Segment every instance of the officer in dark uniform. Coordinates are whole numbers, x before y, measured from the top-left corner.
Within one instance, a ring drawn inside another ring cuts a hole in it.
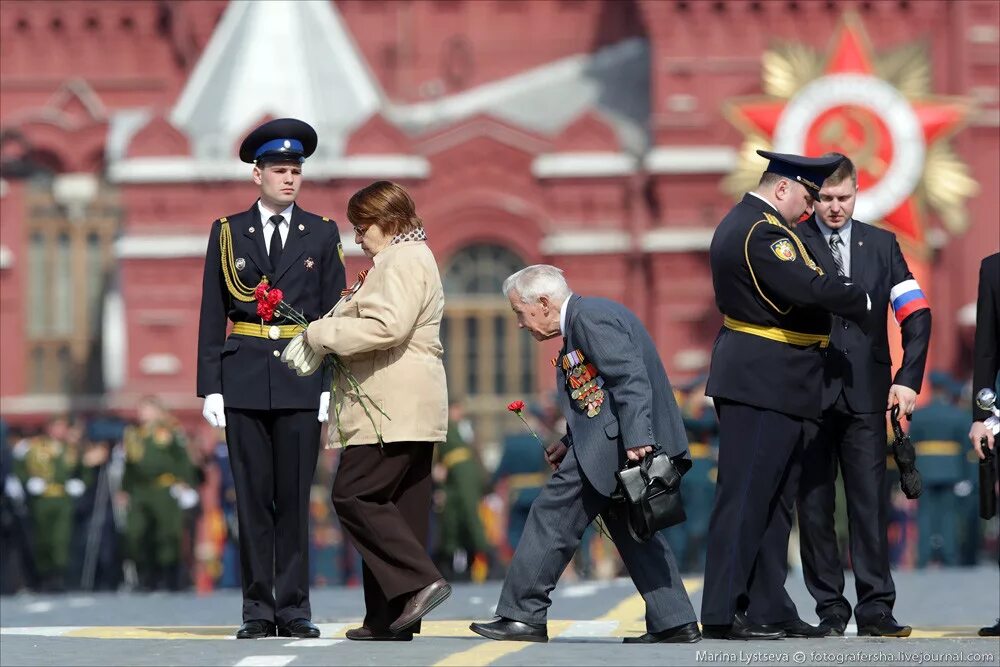
[[[532,503],[539,496],[549,477],[549,467],[545,459],[544,452],[535,438],[527,433],[505,436],[502,457],[492,477],[491,487],[494,488],[506,481],[508,514],[507,531],[507,541],[512,552],[516,550],[523,532]]]
[[[720,424],[718,488],[710,522],[702,609],[703,633],[706,638],[777,639],[787,635],[813,636],[818,630],[796,618],[753,621],[750,616],[755,601],[748,594],[759,552],[766,541],[787,545],[795,486],[790,477],[803,440],[804,421],[819,417],[822,373],[822,351],[829,343],[832,312],[861,323],[867,320],[869,301],[863,289],[821,271],[792,227],[810,207],[825,178],[840,164],[840,158],[813,158],[759,151],[770,162],[755,191],[747,194],[719,224],[710,247],[710,259],[717,304],[725,319],[715,343],[706,394],[714,398]]]
[[[308,545],[309,492],[317,462],[321,425],[327,418],[330,401],[324,372],[301,378],[278,358],[289,341],[302,329],[278,318],[264,323],[258,315],[253,290],[263,280],[283,291],[284,301],[312,321],[331,310],[346,283],[337,224],[301,209],[294,203],[302,181],[302,163],[317,147],[317,135],[311,126],[297,119],[277,119],[260,126],[247,137],[240,148],[240,159],[254,165],[252,176],[261,196],[247,211],[218,219],[212,225],[205,264],[198,351],[198,395],[205,398],[204,415],[212,426],[225,426],[237,496],[243,594],[243,624],[236,637],[255,638],[270,636],[319,637],[319,630],[310,622]],[[233,322],[232,333],[226,338],[227,319]]]
[[[922,480],[922,489],[917,508],[918,534],[918,567],[925,567],[937,551],[937,558],[945,567],[958,565],[959,529],[959,516],[955,487],[963,478],[967,469],[962,444],[966,436],[969,415],[951,403],[951,390],[952,380],[946,373],[935,371],[929,375],[933,398],[927,405],[913,413],[909,434],[915,449]]]

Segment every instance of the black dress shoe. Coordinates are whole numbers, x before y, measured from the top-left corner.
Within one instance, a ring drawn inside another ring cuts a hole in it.
[[[836,616],[829,616],[821,619],[819,627],[829,629],[829,635],[839,636],[843,636],[846,630],[846,621]]]
[[[410,632],[405,632],[398,634],[393,634],[387,630],[382,631],[369,628],[365,625],[357,628],[353,628],[346,631],[345,635],[347,639],[357,641],[412,641],[414,635]]]
[[[774,631],[783,631],[786,637],[809,638],[818,638],[827,636],[831,631],[830,627],[818,626],[813,626],[799,619],[795,619],[778,623],[761,625],[759,627]]]
[[[484,637],[495,640],[504,641],[548,642],[547,626],[543,624],[529,624],[497,615],[492,621],[483,623],[475,622],[470,625],[470,630]]]
[[[308,619],[302,618],[295,619],[287,624],[278,626],[278,636],[283,637],[310,638],[316,638],[320,637],[320,629]]]
[[[447,599],[453,590],[445,580],[441,578],[413,594],[411,598],[407,601],[401,614],[389,627],[390,632],[397,634],[420,621],[423,617]]]
[[[703,625],[701,629],[701,633],[704,639],[716,639],[723,640],[727,639],[732,626],[730,625]]]
[[[884,612],[880,617],[873,622],[858,625],[858,636],[895,637],[908,637],[911,633],[913,629],[909,626],[902,626],[898,624],[890,613]]]
[[[685,624],[654,633],[646,633],[637,637],[627,637],[623,639],[623,643],[695,643],[701,641],[702,635],[699,629],[696,621]]]
[[[1000,636],[1000,619],[998,619],[996,623],[992,626],[985,627],[979,628],[978,635],[982,637],[996,637]]]
[[[751,623],[744,614],[737,614],[731,627],[726,637],[729,640],[776,640],[785,638],[786,634],[784,630],[774,628],[768,626]]]
[[[264,638],[275,635],[275,625],[271,622],[263,620],[250,620],[243,623],[236,634],[236,639],[255,639]]]

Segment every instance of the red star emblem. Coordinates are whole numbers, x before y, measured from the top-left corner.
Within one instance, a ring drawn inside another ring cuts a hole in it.
[[[940,160],[945,141],[961,126],[969,107],[959,98],[929,96],[929,78],[912,46],[907,46],[913,65],[896,56],[895,82],[878,77],[879,56],[871,46],[858,15],[849,13],[842,21],[825,58],[814,56],[817,69],[809,71],[809,50],[799,44],[788,48],[789,58],[777,51],[765,55],[765,87],[771,95],[733,100],[727,107],[728,118],[747,135],[751,148],[764,147],[779,151],[813,155],[834,151],[849,155],[858,167],[859,187],[857,218],[885,226],[913,248],[924,246],[923,208],[915,193],[921,184],[926,191],[928,161]],[[948,187],[960,182],[961,196],[948,199],[949,206],[960,206],[976,189],[963,164],[957,162],[959,170],[934,170],[936,180],[953,178]],[[963,214],[952,211],[939,211],[946,223]],[[935,199],[936,207],[946,202]]]

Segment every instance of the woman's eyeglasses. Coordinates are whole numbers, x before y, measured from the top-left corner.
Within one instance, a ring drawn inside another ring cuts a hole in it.
[[[364,236],[367,231],[371,225],[370,224],[356,225],[351,224],[356,235]]]

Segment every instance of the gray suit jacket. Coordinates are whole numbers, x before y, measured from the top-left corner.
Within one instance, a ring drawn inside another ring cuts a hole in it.
[[[639,445],[657,445],[672,457],[687,453],[688,444],[681,416],[670,384],[654,343],[641,321],[628,308],[611,300],[573,295],[567,308],[565,342],[556,365],[556,379],[560,405],[567,422],[566,443],[573,447],[586,478],[601,495],[610,496],[618,484],[614,474],[626,464],[625,450]],[[562,364],[563,354],[579,349],[604,381],[605,401],[597,415],[591,419],[571,396]]]

